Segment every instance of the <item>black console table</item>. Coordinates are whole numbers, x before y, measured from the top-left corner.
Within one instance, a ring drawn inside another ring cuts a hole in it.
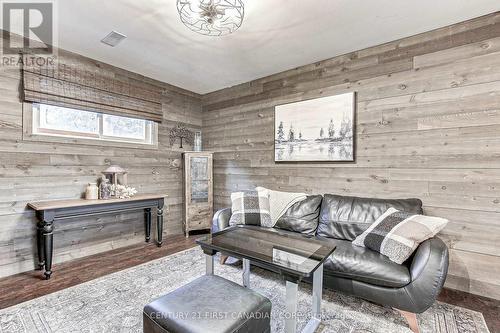
[[[146,242],[150,242],[151,232],[151,208],[157,208],[157,244],[160,248],[162,244],[163,224],[163,208],[166,195],[148,194],[137,195],[132,198],[126,199],[92,200],[77,199],[34,202],[28,203],[29,207],[35,210],[38,218],[37,229],[37,245],[39,270],[45,269],[44,275],[46,279],[50,279],[52,272],[53,240],[54,222],[65,219],[82,217],[102,214],[119,213],[132,210],[144,210],[145,214],[145,232]]]

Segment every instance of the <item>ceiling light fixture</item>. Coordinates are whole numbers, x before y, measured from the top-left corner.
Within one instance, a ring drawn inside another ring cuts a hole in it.
[[[177,9],[179,13],[181,21],[191,30],[204,35],[215,36],[220,36],[230,34],[239,28],[242,24],[244,16],[244,4],[242,0],[177,0]]]

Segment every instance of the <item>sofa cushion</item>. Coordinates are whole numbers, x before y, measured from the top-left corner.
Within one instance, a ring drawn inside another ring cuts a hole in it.
[[[323,237],[327,237],[340,239],[353,240],[367,229],[379,217],[391,207],[406,212],[416,214],[422,214],[422,202],[418,199],[384,199],[344,196],[329,194],[325,194],[321,206],[317,235]]]
[[[346,278],[379,286],[396,288],[405,286],[411,282],[411,277],[408,266],[404,264],[400,265],[395,263],[385,256],[375,251],[365,248],[352,245],[350,241],[334,239],[322,239],[328,242],[336,245],[336,249],[329,258],[325,261],[324,268],[324,274],[334,276]]]
[[[231,210],[232,214],[228,224],[232,225],[244,224],[249,225],[255,225],[268,227],[272,227],[270,212],[269,200],[267,191],[244,191],[240,192],[234,192],[231,194],[232,206]]]
[[[353,245],[365,247],[383,254],[396,263],[400,264],[407,260],[415,250],[419,244],[428,239],[433,237],[446,226],[449,221],[443,218],[412,214],[400,211],[390,208],[382,215],[364,232],[353,241]]]
[[[286,211],[290,207],[297,202],[301,201],[307,198],[307,194],[298,192],[291,192],[277,191],[263,187],[259,186],[254,189],[259,192],[267,193],[269,201],[272,226],[274,226],[278,220]]]
[[[310,195],[305,199],[294,204],[279,218],[275,226],[277,228],[301,233],[309,235],[313,235],[316,231],[318,224],[319,215],[322,199],[322,195]]]

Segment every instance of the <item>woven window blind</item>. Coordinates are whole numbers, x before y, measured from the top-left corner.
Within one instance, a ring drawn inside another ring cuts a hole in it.
[[[23,79],[24,100],[28,102],[36,102],[124,116],[144,119],[161,122],[163,118],[161,99],[161,88],[149,83],[114,72],[110,66],[86,59],[60,58],[55,65],[40,66],[25,61],[22,71]]]

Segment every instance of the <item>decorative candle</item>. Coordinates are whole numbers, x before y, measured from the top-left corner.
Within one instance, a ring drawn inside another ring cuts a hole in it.
[[[97,200],[98,198],[98,193],[99,191],[96,183],[89,183],[87,187],[86,186],[85,199],[90,200]]]

